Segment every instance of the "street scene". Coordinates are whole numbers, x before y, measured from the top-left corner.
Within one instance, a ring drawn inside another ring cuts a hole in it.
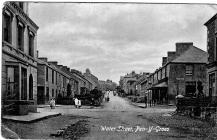
[[[2,77],[1,90],[1,138],[6,139],[40,139],[105,140],[158,140],[165,139],[172,140],[176,139],[185,140],[213,140],[217,138],[217,4],[197,4],[133,3],[112,3],[40,2],[8,1],[3,4],[2,13],[2,60],[1,71]]]

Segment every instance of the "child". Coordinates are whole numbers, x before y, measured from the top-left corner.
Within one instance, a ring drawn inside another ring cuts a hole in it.
[[[74,101],[75,102],[75,106],[77,109],[78,105],[78,99],[76,97]]]
[[[51,99],[50,104],[51,109],[55,109],[55,100],[53,99]]]

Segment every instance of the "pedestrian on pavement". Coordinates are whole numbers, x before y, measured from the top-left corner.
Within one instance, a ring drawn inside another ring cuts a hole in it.
[[[50,107],[51,109],[55,109],[55,100],[52,98],[50,101]]]
[[[81,100],[78,100],[78,108],[82,107],[81,106]]]
[[[78,106],[78,100],[79,99],[75,98],[74,102],[75,104],[76,109]]]

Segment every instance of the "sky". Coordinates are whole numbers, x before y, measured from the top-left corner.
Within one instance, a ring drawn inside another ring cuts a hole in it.
[[[89,68],[91,72],[101,80],[110,79],[118,84],[120,77],[134,70],[136,73],[145,72],[153,72],[162,65],[162,57],[167,56],[167,51],[175,51],[175,43],[180,42],[193,42],[196,47],[206,51],[207,33],[204,23],[210,19],[217,11],[217,5],[195,4],[156,4],[116,3],[42,3],[30,3],[29,14],[31,18],[39,27],[37,35],[37,48],[39,51],[39,57],[47,57],[49,61],[58,61],[58,64],[65,65],[72,69],[76,69],[85,72],[86,68]]]

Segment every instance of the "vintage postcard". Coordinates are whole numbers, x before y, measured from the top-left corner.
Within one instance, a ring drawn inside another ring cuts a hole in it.
[[[213,3],[158,3],[136,2],[93,2],[29,1],[5,1],[2,5],[2,34],[1,95],[1,138],[6,139],[40,139],[121,140],[164,140],[189,139],[193,140],[204,139],[217,139],[217,5]]]

